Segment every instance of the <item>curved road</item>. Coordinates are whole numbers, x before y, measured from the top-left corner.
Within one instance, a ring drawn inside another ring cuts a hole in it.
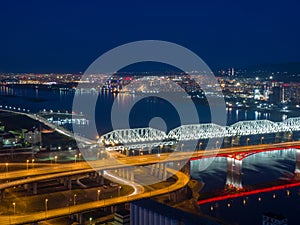
[[[47,219],[55,218],[87,211],[109,206],[128,202],[144,198],[148,198],[169,193],[177,190],[187,185],[189,181],[189,177],[183,173],[169,168],[167,168],[168,172],[171,173],[176,174],[178,180],[173,184],[167,187],[160,189],[148,192],[143,191],[126,196],[122,196],[120,197],[102,200],[71,206],[69,208],[49,209],[46,215],[45,211],[27,214],[26,215],[6,216],[0,216],[0,220],[2,225],[9,224],[19,224],[30,223],[40,221]]]

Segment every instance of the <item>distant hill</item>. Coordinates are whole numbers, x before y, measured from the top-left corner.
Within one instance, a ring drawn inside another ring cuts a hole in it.
[[[260,71],[266,71],[275,73],[279,72],[281,73],[296,74],[300,74],[300,62],[292,62],[290,63],[272,64],[263,64],[254,66],[250,66],[245,68],[248,72]]]
[[[291,63],[269,64],[265,64],[250,66],[236,70],[239,72],[239,76],[246,77],[255,77],[257,76],[261,78],[266,78],[270,76],[271,76],[276,80],[287,82],[300,82],[300,62],[291,62]]]

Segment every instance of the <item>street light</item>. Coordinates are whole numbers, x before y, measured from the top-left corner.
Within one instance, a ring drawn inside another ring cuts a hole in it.
[[[56,154],[54,157],[55,161],[55,165],[57,162],[57,160],[58,156]]]
[[[248,147],[250,139],[250,138],[247,138],[246,141]]]
[[[29,167],[29,160],[26,160],[26,168],[28,171]]]
[[[5,164],[6,168],[6,172],[8,172],[8,165],[10,164],[7,163]]]
[[[76,204],[76,200],[77,194],[74,194],[73,199],[73,203],[75,207]]]
[[[48,203],[48,199],[46,197],[45,202],[45,217],[47,217]]]
[[[101,190],[99,188],[97,191],[97,199],[99,202],[100,198]]]
[[[204,143],[200,142],[199,145],[199,150],[203,149],[202,148],[202,144]]]
[[[120,191],[122,187],[123,186],[118,186],[118,196],[120,196]]]
[[[14,202],[12,203],[13,205],[14,217],[16,213],[16,203]]]
[[[77,155],[77,153],[74,157],[74,161],[76,164]]]
[[[234,139],[232,139],[231,142],[231,147],[233,147],[234,143]]]
[[[181,146],[181,153],[183,151],[184,143],[182,143]]]
[[[32,168],[34,168],[34,161],[36,160],[32,159]]]
[[[78,159],[80,160],[81,159],[81,155],[83,154],[79,153],[78,155],[79,155]]]
[[[262,135],[261,140],[261,144],[263,144],[264,137]]]
[[[216,144],[216,146],[214,147],[218,148],[219,141],[217,139]]]

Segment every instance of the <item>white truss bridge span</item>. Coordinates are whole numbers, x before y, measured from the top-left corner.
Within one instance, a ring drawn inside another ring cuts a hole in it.
[[[242,136],[286,132],[300,131],[300,117],[293,117],[280,122],[275,122],[268,120],[261,120],[241,121],[229,126],[222,126],[214,123],[202,124],[195,124],[183,125],[172,130],[167,134],[163,131],[149,127],[145,128],[115,130],[101,136],[97,143],[102,143],[110,149],[134,148],[155,147],[163,145],[171,145],[179,141],[184,141],[216,138]]]

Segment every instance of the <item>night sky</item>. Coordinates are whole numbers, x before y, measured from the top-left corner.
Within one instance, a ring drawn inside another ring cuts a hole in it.
[[[0,0],[0,72],[75,72],[84,71],[90,63],[103,53],[121,44],[137,40],[154,39],[169,41],[182,45],[197,53],[210,66],[243,66],[267,63],[279,63],[300,61],[300,2],[296,0],[274,1],[254,0],[250,1],[238,0],[176,1],[119,1],[85,0],[80,1],[72,0],[68,1],[62,0]]]

